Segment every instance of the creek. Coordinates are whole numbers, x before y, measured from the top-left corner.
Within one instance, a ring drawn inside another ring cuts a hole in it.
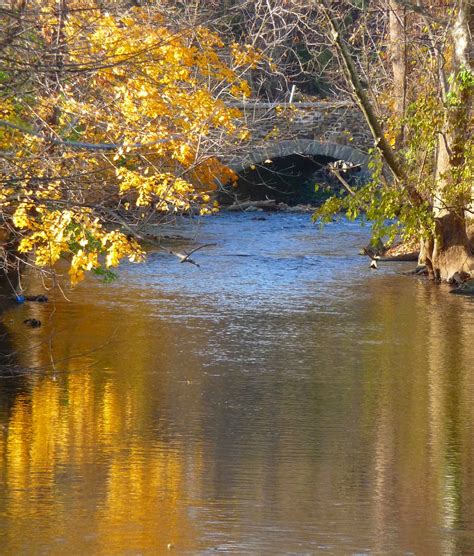
[[[200,269],[161,252],[151,252],[145,265],[123,264],[117,281],[108,284],[91,277],[72,292],[49,292],[49,302],[14,306],[2,314],[2,349],[11,359],[0,380],[0,552],[4,554],[74,554],[121,555],[158,554],[392,554],[474,554],[474,298],[450,295],[448,288],[401,274],[411,263],[387,263],[371,272],[368,259],[356,254],[368,242],[369,230],[346,220],[318,229],[306,214],[220,214],[197,221],[185,220],[172,232],[215,245],[194,253]],[[26,280],[30,293],[42,293],[41,284],[33,275]],[[23,325],[26,318],[40,319],[43,326],[34,330]]]

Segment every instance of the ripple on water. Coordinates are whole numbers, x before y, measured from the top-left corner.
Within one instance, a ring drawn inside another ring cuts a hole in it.
[[[178,554],[275,554],[363,553],[474,554],[474,467],[473,463],[474,397],[472,334],[474,323],[473,301],[449,295],[447,290],[397,274],[405,265],[385,265],[375,273],[368,269],[367,259],[355,254],[368,241],[368,231],[351,222],[334,223],[319,231],[305,215],[270,214],[265,221],[255,221],[250,214],[226,215],[201,220],[198,241],[218,244],[195,253],[200,269],[161,252],[151,252],[145,265],[123,264],[119,280],[109,285],[90,279],[70,295],[72,300],[19,306],[3,315],[13,350],[23,366],[38,369],[7,387],[0,381],[0,529],[3,553],[166,554],[170,543]],[[197,224],[186,219],[172,233],[195,238]],[[40,318],[44,325],[33,333],[21,325],[26,318]]]

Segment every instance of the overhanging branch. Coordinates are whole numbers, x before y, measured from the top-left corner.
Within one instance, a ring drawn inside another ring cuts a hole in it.
[[[177,135],[173,135],[166,139],[161,139],[147,143],[134,143],[130,144],[124,143],[95,143],[72,141],[54,138],[47,135],[40,131],[35,130],[31,130],[4,120],[0,120],[0,127],[16,130],[24,134],[36,137],[44,141],[52,144],[66,147],[71,149],[99,151],[113,151],[122,148],[143,148],[165,143],[169,142],[180,137]]]
[[[423,199],[416,189],[409,184],[407,177],[402,166],[398,160],[393,149],[388,142],[370,101],[359,78],[357,70],[351,55],[347,47],[342,38],[338,24],[334,18],[330,8],[328,0],[320,0],[320,5],[328,23],[331,31],[331,38],[340,56],[342,62],[342,66],[346,79],[351,86],[367,122],[374,139],[375,145],[380,151],[385,162],[394,176],[395,180],[403,184],[407,191],[409,197],[414,204],[421,204]]]

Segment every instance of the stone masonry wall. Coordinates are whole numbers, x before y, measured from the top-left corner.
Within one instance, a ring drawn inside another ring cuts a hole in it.
[[[273,104],[261,102],[234,103],[243,113],[244,122],[251,134],[249,142],[243,144],[241,148],[221,158],[225,163],[238,172],[253,164],[258,164],[265,160],[297,154],[313,156],[320,155],[364,165],[368,162],[367,151],[373,144],[373,140],[362,113],[351,104],[346,102],[328,102],[285,104]]]
[[[328,102],[284,104],[273,104],[260,102],[254,103],[237,103],[236,105],[243,113],[246,124],[251,132],[252,137],[251,142],[254,146],[273,141],[282,141],[304,139],[335,143],[343,145],[350,145],[357,149],[365,151],[373,145],[373,140],[364,118],[360,111],[351,104],[346,102]]]

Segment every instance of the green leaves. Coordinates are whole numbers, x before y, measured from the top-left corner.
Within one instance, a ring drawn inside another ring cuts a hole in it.
[[[109,283],[112,282],[117,279],[117,274],[109,269],[105,268],[102,266],[99,267],[92,270],[93,274],[102,278],[105,283]]]
[[[458,72],[450,75],[448,81],[451,86],[446,98],[446,102],[449,107],[457,107],[462,105],[463,101],[463,97],[470,89],[474,89],[474,75],[472,71],[465,66],[461,66]]]
[[[354,195],[333,196],[314,212],[313,219],[322,224],[330,222],[336,217],[344,216],[352,220],[359,218],[370,221],[372,225],[372,240],[376,242],[381,240],[385,243],[393,243],[397,237],[408,240],[418,238],[420,234],[428,233],[433,227],[432,215],[429,204],[419,206],[415,206],[408,202],[406,192],[403,187],[385,179],[383,173],[383,162],[379,151],[375,148],[370,151],[369,168],[372,172],[371,179],[365,184],[354,191]]]

